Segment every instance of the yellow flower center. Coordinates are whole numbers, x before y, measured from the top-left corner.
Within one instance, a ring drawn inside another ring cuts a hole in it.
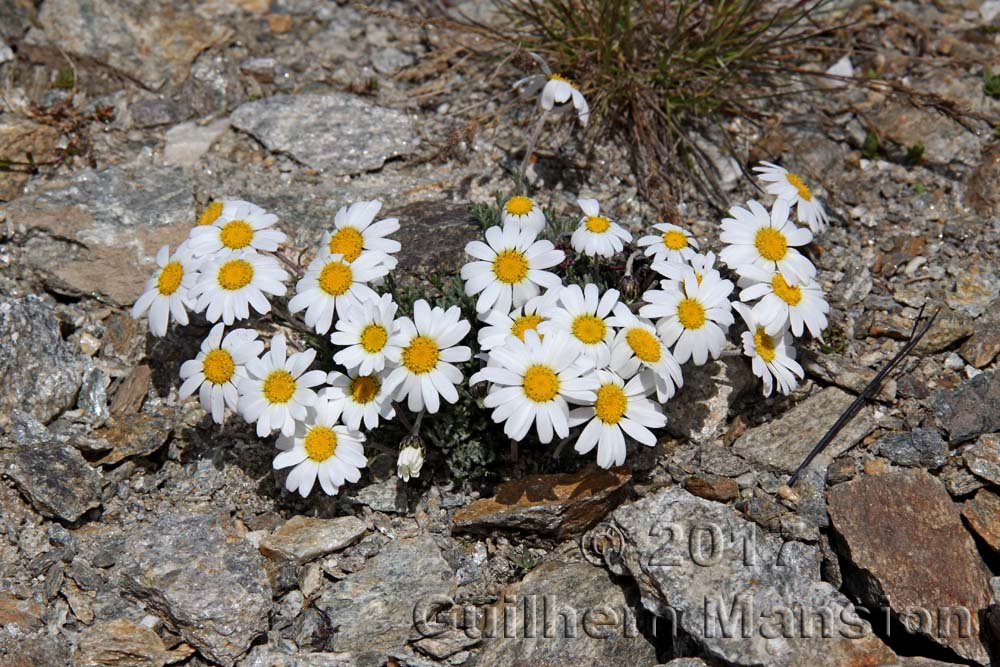
[[[584,314],[576,317],[572,323],[571,330],[574,336],[585,344],[591,345],[601,342],[605,337],[607,329],[604,321],[594,315]]]
[[[505,210],[510,214],[516,216],[521,216],[529,214],[534,209],[534,203],[530,198],[523,196],[515,196],[507,201],[505,205]]]
[[[224,246],[233,250],[238,250],[250,246],[254,236],[254,231],[251,225],[247,222],[243,220],[234,220],[225,224],[222,228],[220,234],[220,239]]]
[[[498,280],[507,284],[517,284],[524,280],[527,275],[529,268],[528,262],[523,252],[516,250],[508,250],[501,251],[493,261],[493,271]]]
[[[670,250],[681,250],[687,246],[687,238],[683,232],[675,230],[669,230],[663,234],[662,237],[663,244]]]
[[[787,181],[797,189],[800,197],[806,201],[812,201],[812,194],[809,188],[797,174],[791,173],[787,173],[786,176]]]
[[[254,269],[252,264],[245,260],[241,259],[233,259],[222,264],[219,269],[217,275],[217,281],[222,288],[229,291],[239,290],[247,285],[252,281],[254,274]]]
[[[365,351],[371,354],[379,352],[384,348],[388,337],[387,332],[383,326],[376,324],[369,324],[363,330],[360,337],[360,344]]]
[[[764,361],[770,363],[776,358],[775,343],[773,338],[766,333],[763,327],[758,327],[754,335],[754,343],[756,352]]]
[[[203,373],[208,381],[214,384],[224,384],[230,381],[235,372],[235,364],[232,357],[228,351],[218,348],[208,352],[203,359]]]
[[[772,278],[771,285],[774,292],[778,297],[791,306],[796,306],[802,301],[802,293],[801,288],[797,285],[789,285],[780,273],[776,273]]]
[[[413,338],[408,346],[403,349],[401,357],[403,365],[414,374],[424,374],[434,369],[438,363],[439,355],[439,347],[434,339],[420,335]]]
[[[321,463],[334,455],[337,447],[337,435],[331,428],[324,426],[319,425],[311,427],[304,440],[304,446],[308,458],[317,463]]]
[[[549,78],[551,80],[561,81],[566,83],[572,86],[576,87],[574,81],[569,78],[557,73],[552,73]]]
[[[263,395],[268,402],[274,404],[284,404],[289,402],[292,398],[296,390],[296,381],[288,371],[279,369],[271,372],[265,379],[263,386]]]
[[[660,342],[652,333],[645,329],[636,327],[629,330],[626,334],[626,340],[633,352],[641,361],[649,363],[656,363],[661,359],[662,353]]]
[[[585,220],[585,226],[587,230],[593,233],[606,233],[610,227],[611,222],[607,217],[601,216],[588,216]]]
[[[342,255],[348,264],[354,261],[361,255],[363,248],[364,238],[360,231],[353,227],[346,227],[337,231],[330,239],[328,247],[331,253]]]
[[[374,400],[380,388],[380,383],[375,375],[364,375],[352,379],[350,385],[350,391],[352,399],[355,403],[366,404]]]
[[[523,342],[526,330],[537,330],[538,325],[546,318],[536,314],[531,315],[523,315],[515,320],[511,328],[511,333]]]
[[[183,277],[183,267],[181,263],[176,261],[170,261],[160,272],[157,282],[157,288],[160,293],[165,296],[170,296],[180,287]]]
[[[198,218],[197,223],[198,226],[210,225],[218,219],[223,210],[223,202],[213,201],[207,207]]]
[[[537,403],[544,403],[550,401],[558,394],[560,386],[559,378],[555,371],[547,366],[535,364],[526,369],[523,380],[523,389],[527,398]]]
[[[621,387],[613,383],[603,384],[598,390],[594,408],[597,419],[607,424],[617,424],[626,413],[628,405],[628,399]]]
[[[687,329],[700,329],[706,323],[706,313],[704,308],[700,302],[694,299],[689,298],[685,298],[678,303],[677,310],[678,319],[683,327]]]
[[[757,231],[755,236],[754,245],[761,256],[770,261],[778,261],[785,257],[788,245],[786,237],[779,231],[771,227],[763,227]]]
[[[318,280],[318,284],[323,291],[332,296],[341,296],[349,290],[353,283],[353,273],[350,267],[345,263],[338,261],[331,261],[326,264],[321,271]]]

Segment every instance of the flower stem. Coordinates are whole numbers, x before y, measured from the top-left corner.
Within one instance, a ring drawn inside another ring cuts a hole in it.
[[[519,180],[519,188],[523,194],[527,195],[526,171],[531,157],[539,139],[547,116],[548,111],[542,109],[541,113],[534,127],[521,164],[518,172]]]

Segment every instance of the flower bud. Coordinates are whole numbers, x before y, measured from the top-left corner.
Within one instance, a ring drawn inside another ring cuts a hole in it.
[[[418,478],[424,461],[422,449],[420,445],[420,439],[416,436],[409,436],[403,440],[403,446],[399,454],[397,462],[397,476],[405,482],[409,482],[410,478]]]

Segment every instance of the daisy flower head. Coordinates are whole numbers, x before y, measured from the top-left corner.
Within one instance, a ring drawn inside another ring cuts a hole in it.
[[[261,252],[272,252],[288,239],[283,232],[272,228],[278,217],[253,204],[243,201],[230,201],[224,203],[218,217],[209,224],[199,224],[191,230],[188,241],[193,255],[197,257],[211,256],[226,251],[255,250]]]
[[[787,201],[796,206],[798,222],[807,225],[813,233],[819,233],[826,227],[828,219],[823,205],[815,196],[799,175],[791,172],[776,164],[764,161],[752,169],[759,174],[759,178],[766,183],[765,191]]]
[[[316,356],[315,350],[311,349],[288,356],[285,335],[280,333],[272,337],[270,350],[261,357],[247,361],[245,368],[247,375],[239,384],[239,408],[247,423],[256,423],[256,431],[259,437],[265,437],[276,429],[286,436],[294,434],[296,421],[306,420],[307,408],[316,403],[317,397],[314,387],[323,383],[327,373],[318,370],[306,371]]]
[[[356,370],[344,374],[332,370],[327,377],[328,386],[320,392],[320,397],[326,400],[342,412],[343,422],[351,429],[358,430],[363,420],[366,429],[371,430],[377,427],[380,419],[386,421],[395,417],[395,411],[392,405],[391,398],[384,386],[384,374],[375,373],[361,374]]]
[[[539,294],[542,288],[551,288],[560,284],[561,280],[556,274],[543,270],[560,264],[566,256],[548,240],[535,240],[535,232],[524,228],[495,226],[487,229],[485,234],[486,242],[473,241],[466,245],[465,251],[475,259],[462,267],[461,276],[465,283],[465,293],[469,296],[479,294],[476,306],[477,312],[485,312],[493,308],[509,312],[512,306],[521,306],[529,299]]]
[[[789,221],[789,202],[777,198],[769,212],[757,201],[748,202],[749,210],[735,205],[728,211],[732,217],[722,220],[721,241],[728,245],[720,253],[720,259],[736,271],[747,265],[754,265],[766,269],[778,269],[788,280],[806,280],[815,276],[816,270],[812,263],[797,251],[796,247],[804,246],[812,240],[812,234],[808,229],[798,228]]]
[[[656,388],[658,401],[663,402],[669,400],[683,383],[682,370],[667,347],[659,337],[651,321],[636,316],[627,305],[619,303],[615,308],[613,321],[618,330],[611,344],[610,369],[623,379],[629,379],[640,372],[646,375],[647,382]]]
[[[663,427],[667,421],[660,408],[646,397],[652,388],[646,384],[642,375],[635,376],[626,384],[619,376],[609,371],[597,371],[598,386],[593,401],[582,407],[573,410],[570,414],[570,425],[587,424],[576,440],[575,451],[585,455],[597,445],[597,464],[603,468],[622,465],[626,457],[625,435],[647,446],[656,446],[656,437],[649,429]]]
[[[373,222],[382,205],[378,200],[355,202],[349,206],[341,207],[334,216],[334,231],[325,233],[322,239],[322,245],[329,253],[342,255],[345,262],[354,263],[365,250],[376,251],[386,255],[385,262],[390,270],[396,267],[397,261],[392,255],[399,252],[401,248],[400,242],[386,237],[398,230],[400,226],[397,218],[387,218],[377,222]]]
[[[425,409],[432,415],[439,410],[441,397],[451,404],[459,400],[455,385],[463,380],[462,372],[452,364],[470,360],[472,354],[470,348],[456,345],[470,332],[471,325],[461,318],[460,309],[455,305],[446,311],[439,307],[432,308],[424,299],[414,302],[414,318],[402,317],[397,320],[398,330],[391,339],[392,348],[386,352],[388,359],[399,366],[391,371],[384,382],[384,390],[398,400],[407,399],[407,406],[413,413]]]
[[[770,396],[775,384],[781,394],[788,395],[797,386],[797,379],[804,378],[804,371],[796,361],[792,338],[785,325],[772,335],[768,333],[763,325],[756,320],[750,307],[742,303],[735,303],[734,307],[747,325],[748,330],[741,334],[744,354],[752,360],[752,372],[763,381],[763,396]]]
[[[593,199],[577,199],[584,214],[580,221],[580,225],[573,233],[571,237],[571,243],[574,250],[591,257],[595,256],[610,257],[617,253],[622,251],[624,242],[630,242],[632,238],[631,234],[622,227],[605,216],[600,215],[599,203]]]
[[[536,54],[528,53],[539,64],[545,75],[530,75],[515,82],[514,89],[525,95],[534,95],[540,91],[539,103],[542,109],[547,112],[552,110],[555,106],[571,101],[577,113],[577,117],[582,126],[586,126],[589,119],[589,106],[586,100],[573,81],[557,73],[553,73],[545,60]]]
[[[540,206],[533,199],[518,194],[506,201],[501,212],[502,223],[505,227],[510,226],[528,229],[538,234],[544,229],[546,222],[546,217]]]
[[[249,318],[249,307],[262,315],[270,312],[270,304],[264,293],[282,297],[287,291],[283,282],[290,276],[273,257],[259,254],[250,249],[233,252],[220,253],[202,267],[199,279],[191,289],[191,297],[196,298],[195,309],[198,313],[204,311],[207,320],[214,323],[221,319],[227,326],[238,320]]]
[[[289,312],[294,313],[305,310],[304,321],[319,334],[327,334],[332,326],[334,316],[345,317],[352,307],[367,301],[378,301],[379,295],[365,283],[386,276],[391,269],[387,255],[376,251],[366,251],[349,263],[343,255],[329,253],[324,249],[308,266],[304,275],[296,284],[296,294],[288,303]]]
[[[805,326],[814,337],[820,337],[828,324],[829,305],[824,298],[819,284],[814,280],[800,282],[787,280],[779,271],[767,271],[750,265],[741,270],[741,286],[747,285],[740,293],[740,300],[747,303],[760,299],[753,307],[754,319],[763,324],[768,335],[776,335],[784,326],[789,325],[795,337],[801,336]]]
[[[279,436],[277,443],[280,452],[273,461],[274,469],[292,468],[286,479],[286,489],[297,493],[307,498],[318,478],[322,490],[328,495],[335,495],[346,482],[356,483],[360,478],[360,469],[366,467],[367,463],[362,444],[366,437],[356,430],[337,423],[340,412],[322,399],[307,410],[304,419],[296,424],[292,432]]]
[[[235,329],[224,335],[224,323],[217,323],[201,345],[200,351],[196,357],[183,363],[180,369],[180,377],[184,380],[178,392],[181,401],[199,390],[199,399],[203,409],[210,413],[215,423],[222,425],[226,406],[235,412],[238,407],[238,385],[246,375],[244,365],[252,359],[256,359],[264,349],[264,343],[257,339],[257,332],[252,329]]]
[[[639,238],[638,245],[645,248],[645,255],[652,257],[654,262],[668,261],[683,262],[699,251],[699,243],[688,231],[678,226],[668,223],[659,223],[652,228],[660,233]]]
[[[232,214],[235,207],[243,202],[236,200],[212,200],[197,218],[196,226],[204,226],[213,224],[222,217],[232,220]]]
[[[558,294],[558,301],[544,309],[543,314],[549,319],[539,325],[539,332],[546,336],[554,331],[563,331],[569,333],[572,341],[583,348],[584,352],[593,360],[596,368],[604,368],[610,360],[610,344],[614,336],[612,312],[619,301],[619,290],[610,289],[600,295],[597,285],[589,283],[582,288],[575,284],[562,287]]]
[[[379,298],[352,305],[336,323],[336,331],[329,336],[332,344],[345,347],[334,355],[334,361],[350,370],[356,370],[363,375],[382,371],[386,364],[386,354],[390,339],[396,331],[394,320],[398,308],[390,294],[384,294]]]
[[[725,331],[734,322],[728,297],[734,288],[732,282],[705,273],[699,281],[693,269],[688,267],[683,281],[679,283],[664,281],[663,290],[649,290],[642,296],[645,303],[639,311],[641,316],[657,320],[657,330],[665,344],[673,346],[674,359],[681,364],[691,358],[696,365],[704,365],[710,353],[713,359],[719,358],[725,338]]]
[[[186,248],[180,248],[171,255],[168,246],[163,246],[158,250],[155,260],[158,268],[153,276],[147,281],[144,292],[134,303],[131,313],[132,319],[138,319],[148,312],[149,326],[150,332],[155,336],[161,337],[165,335],[171,318],[183,327],[189,323],[187,310],[192,306],[192,289],[197,283],[199,277],[198,266]]]
[[[480,349],[486,352],[504,343],[509,336],[514,336],[523,342],[525,332],[529,330],[538,330],[539,325],[548,319],[541,313],[547,308],[558,298],[559,288],[553,288],[544,293],[532,298],[522,307],[516,308],[509,313],[495,309],[480,315],[480,319],[487,325],[480,328],[477,335]]]
[[[507,436],[518,441],[522,440],[534,424],[541,443],[551,442],[554,433],[561,438],[567,436],[569,431],[569,402],[581,404],[594,399],[597,385],[592,362],[577,345],[573,345],[564,331],[554,331],[541,338],[535,330],[525,332],[524,341],[510,336],[504,344],[489,351],[489,364],[469,380],[473,384],[484,380],[494,385],[483,401],[485,407],[493,409],[492,417],[495,423],[504,422],[504,431]]]

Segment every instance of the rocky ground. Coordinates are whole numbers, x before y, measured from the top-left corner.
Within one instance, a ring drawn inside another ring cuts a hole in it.
[[[809,377],[792,397],[763,400],[743,360],[734,356],[686,372],[685,388],[668,406],[668,432],[654,451],[630,451],[628,468],[602,472],[582,458],[566,474],[531,474],[500,455],[496,485],[458,485],[441,465],[410,486],[395,479],[393,455],[375,452],[361,483],[333,499],[292,497],[271,471],[271,447],[236,422],[217,430],[193,401],[177,401],[176,365],[195,350],[203,328],[158,341],[128,315],[160,245],[179,243],[203,206],[215,197],[247,198],[277,213],[297,247],[314,243],[339,205],[378,197],[401,218],[403,272],[453,271],[477,229],[467,206],[507,190],[531,121],[488,68],[470,65],[468,36],[322,0],[0,1],[0,251],[0,663],[14,667],[76,665],[295,667],[483,665],[987,665],[1000,649],[1000,375],[996,370],[1000,341],[1000,149],[988,125],[970,116],[956,119],[926,106],[927,100],[996,120],[1000,102],[983,93],[984,72],[1000,60],[1000,7],[995,1],[835,2],[832,21],[853,22],[822,69],[847,52],[859,74],[906,85],[923,95],[923,106],[875,86],[812,91],[771,108],[763,129],[735,119],[725,129],[748,160],[777,159],[816,182],[836,221],[811,250],[833,310],[826,343],[810,342],[802,352]],[[530,174],[545,200],[567,213],[581,192],[636,230],[655,221],[619,146],[580,139],[566,122],[544,140]],[[783,487],[788,474],[904,339],[921,305],[941,311],[927,338],[791,490]],[[682,221],[713,247],[719,214],[693,189],[677,193]],[[755,195],[736,163],[716,151],[721,184],[733,203]],[[487,9],[470,2],[460,8],[482,18]]]

